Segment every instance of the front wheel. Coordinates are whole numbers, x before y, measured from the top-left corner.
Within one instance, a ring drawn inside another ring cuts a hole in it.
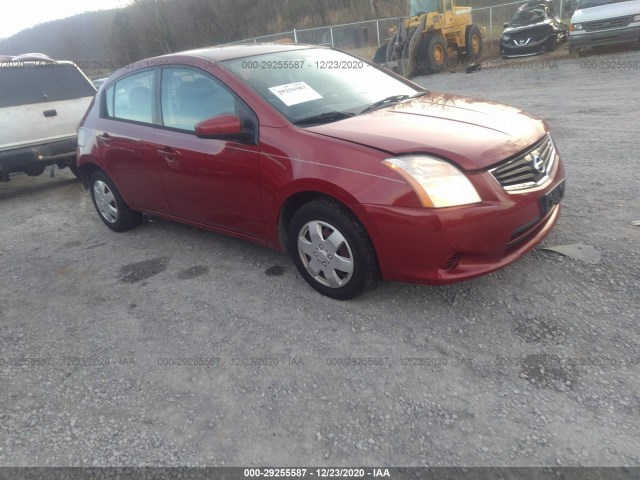
[[[352,213],[338,202],[328,199],[318,199],[303,205],[294,215],[290,223],[288,235],[289,246],[295,265],[307,283],[322,294],[335,299],[344,300],[354,298],[369,288],[373,288],[379,278],[379,270],[376,254],[370,239],[364,227]]]
[[[386,64],[387,60],[387,55],[388,45],[386,44],[381,46],[377,49],[377,50],[373,58],[373,62],[376,64]]]
[[[94,205],[102,221],[112,230],[118,232],[123,232],[131,229],[140,224],[142,220],[142,214],[131,210],[125,202],[110,178],[106,174],[101,171],[96,171],[91,175],[90,182],[90,191]]]
[[[435,35],[430,38],[428,46],[428,73],[441,73],[446,64],[448,55],[447,45],[443,37],[439,35]]]

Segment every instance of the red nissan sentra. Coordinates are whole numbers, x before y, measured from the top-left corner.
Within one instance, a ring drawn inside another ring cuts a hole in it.
[[[342,52],[314,46],[252,45],[202,49],[140,61],[115,73],[101,87],[79,128],[78,167],[102,221],[114,231],[124,231],[139,225],[143,212],[249,240],[290,253],[304,280],[324,295],[339,299],[352,298],[382,279],[440,285],[468,279],[500,269],[529,251],[547,235],[557,221],[564,192],[564,170],[545,121],[516,108],[487,101],[427,91],[416,84]]]

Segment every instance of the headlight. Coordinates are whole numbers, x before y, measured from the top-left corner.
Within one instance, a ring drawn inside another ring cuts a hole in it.
[[[583,25],[579,23],[577,24],[570,24],[570,26],[569,30],[572,31],[578,31],[583,30]]]
[[[475,188],[464,174],[454,166],[437,158],[426,156],[404,156],[384,160],[383,164],[401,174],[413,188],[420,199],[423,206],[431,208],[439,208],[472,204],[482,202]]]
[[[507,41],[510,40],[511,36],[510,38],[510,35],[503,35],[502,38]]]
[[[640,15],[635,15],[633,19],[634,24],[636,22],[640,22]]]

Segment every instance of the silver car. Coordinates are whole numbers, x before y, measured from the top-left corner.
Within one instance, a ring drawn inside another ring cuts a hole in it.
[[[572,17],[569,29],[569,48],[580,53],[582,49],[594,46],[600,46],[636,42],[640,41],[640,0],[580,0]]]

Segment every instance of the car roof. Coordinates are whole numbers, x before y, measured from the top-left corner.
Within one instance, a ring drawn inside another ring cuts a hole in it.
[[[230,45],[195,49],[186,51],[173,53],[155,58],[159,59],[178,56],[195,56],[218,62],[234,59],[260,55],[265,54],[316,48],[327,48],[322,46],[302,44],[257,43],[259,44],[252,44]]]
[[[27,54],[13,55],[8,55],[0,54],[0,66],[12,66],[12,64],[19,63],[20,65],[25,67],[30,66],[41,66],[43,63],[55,65],[74,65],[74,62],[63,60],[55,60],[44,54],[40,53],[25,53]]]
[[[41,53],[24,53],[26,54],[14,55],[0,55],[3,61],[12,61],[16,62],[21,61],[35,61],[55,63],[56,61],[45,54]]]

